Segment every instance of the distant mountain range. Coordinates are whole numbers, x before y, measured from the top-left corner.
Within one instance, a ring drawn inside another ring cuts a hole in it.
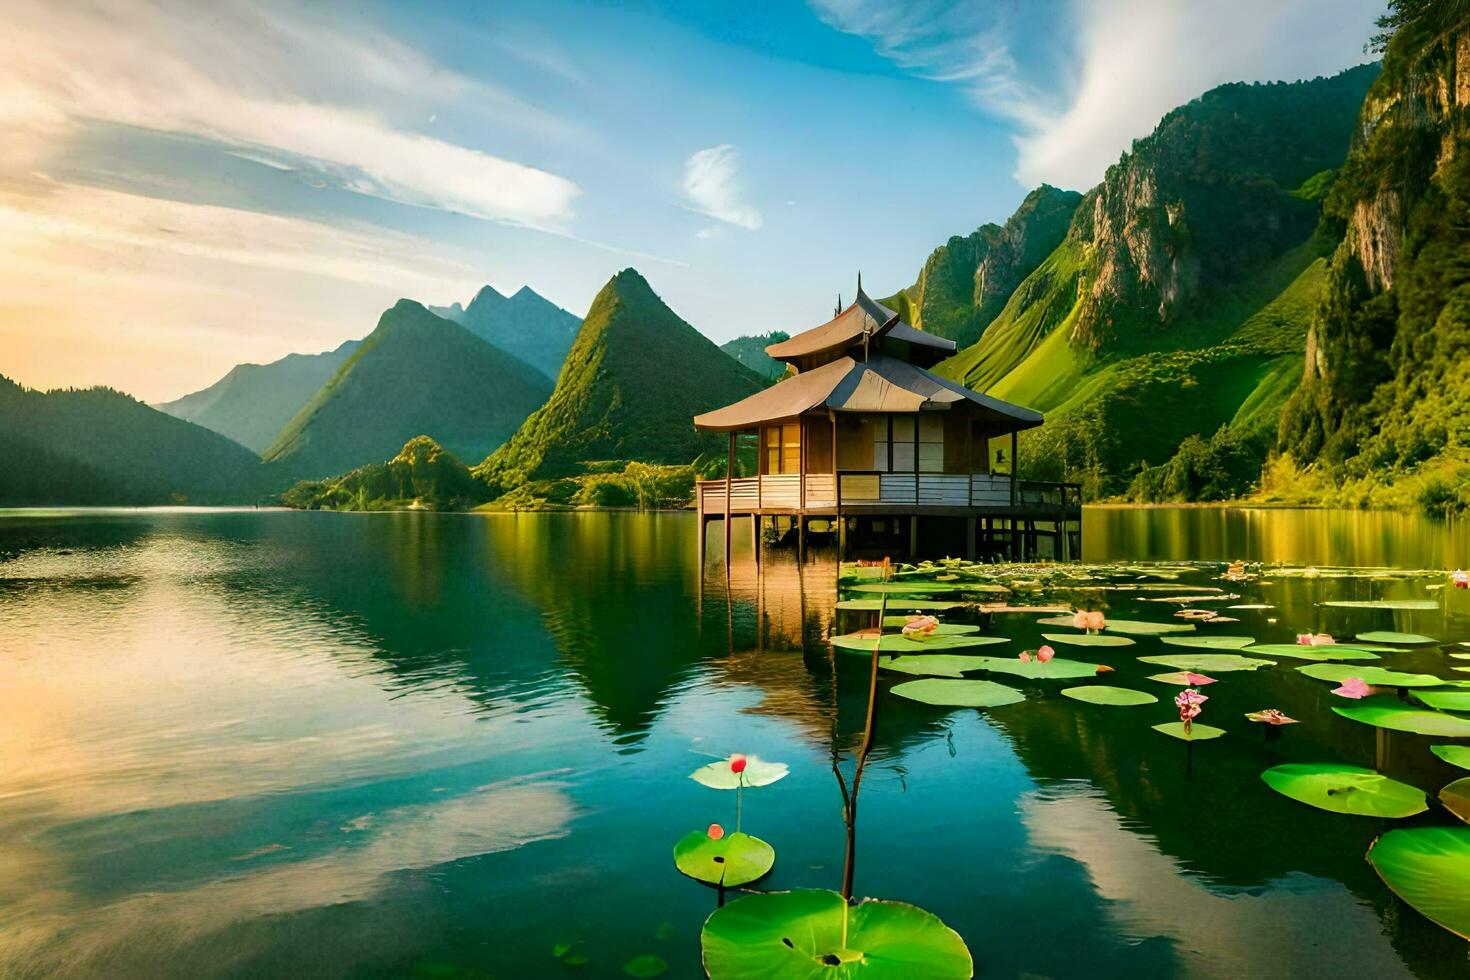
[[[433,314],[416,301],[402,300],[382,315],[377,326],[303,409],[285,426],[261,456],[265,463],[286,474],[323,479],[372,462],[389,458],[416,435],[428,435],[460,458],[479,459],[500,445],[551,393],[551,384],[541,372],[479,338],[461,325]]]
[[[542,297],[526,285],[508,298],[488,285],[480,290],[466,308],[456,303],[448,307],[429,307],[434,313],[459,323],[484,340],[530,364],[554,382],[581,325],[580,319]]]
[[[230,438],[258,454],[266,449],[285,426],[357,349],[362,341],[350,340],[331,351],[315,354],[291,354],[268,364],[241,364],[232,369],[222,378],[207,388],[154,407],[173,416],[193,422]]]
[[[765,347],[787,340],[790,335],[786,332],[780,330],[761,335],[747,335],[738,337],[719,346],[724,351],[753,372],[771,382],[778,380],[783,376],[787,368],[785,362],[778,361],[765,353]]]
[[[11,505],[131,505],[181,503],[211,504],[259,501],[268,485],[255,454],[221,435],[153,409],[127,395],[105,388],[43,392],[28,390],[0,376],[0,503]]]
[[[739,399],[763,387],[762,379],[726,354],[666,306],[640,274],[628,268],[612,278],[595,297],[548,402],[528,418],[514,437],[474,470],[494,490],[505,492],[527,481],[579,473],[589,461],[628,460],[687,464],[702,452],[717,448],[719,440],[695,431],[692,416]]]

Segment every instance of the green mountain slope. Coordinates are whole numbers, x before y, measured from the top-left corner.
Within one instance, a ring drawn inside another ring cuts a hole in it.
[[[767,346],[787,340],[790,336],[787,332],[778,330],[766,334],[740,336],[720,345],[721,349],[740,363],[769,382],[778,380],[786,373],[787,365],[768,356],[764,351]]]
[[[154,407],[175,417],[190,421],[223,435],[258,453],[263,452],[281,430],[334,374],[359,346],[360,341],[346,341],[334,350],[315,354],[292,354],[268,364],[239,364],[211,386]]]
[[[1022,475],[1082,482],[1093,497],[1125,493],[1140,473],[1166,465],[1191,436],[1210,441],[1227,425],[1219,450],[1254,460],[1232,464],[1245,480],[1213,481],[1209,494],[1240,492],[1256,477],[1272,440],[1262,427],[1263,413],[1278,410],[1292,386],[1290,365],[1301,363],[1307,319],[1325,271],[1320,257],[1334,245],[1331,229],[1318,232],[1322,194],[1347,151],[1359,104],[1378,70],[1370,65],[1306,82],[1223,86],[1170,113],[1083,197],[1061,242],[1013,291],[978,341],[937,368],[974,388],[1046,412],[1046,425],[1022,436]],[[1138,495],[1157,495],[1163,479],[1148,476],[1133,489]]]
[[[402,300],[382,315],[375,330],[312,399],[279,434],[262,458],[276,470],[295,476],[313,478],[340,473],[389,457],[414,436],[427,434],[460,458],[479,458],[502,443],[551,390],[542,373],[471,334],[466,328],[434,315],[414,301]]]
[[[914,285],[883,301],[914,326],[955,341],[962,348],[974,343],[1003,307],[1018,285],[1061,243],[1083,195],[1043,185],[1030,192],[1004,226],[987,223],[966,237],[954,237],[931,253]]]
[[[248,450],[218,434],[156,410],[124,394],[105,388],[43,392],[28,390],[0,376],[0,505],[84,504],[249,503],[257,501],[265,489],[259,459]]]
[[[702,452],[716,449],[724,440],[695,432],[692,416],[745,397],[762,387],[762,379],[727,355],[667,307],[637,271],[628,268],[614,276],[594,299],[548,402],[528,419],[513,438],[476,468],[475,474],[502,493],[527,481],[579,473],[589,461],[633,459],[661,463],[688,463]]]
[[[554,382],[581,325],[580,319],[542,297],[527,285],[508,297],[488,285],[481,289],[467,307],[461,308],[458,303],[446,308],[429,308],[436,314],[459,323],[494,346],[530,364]]]
[[[1386,49],[1382,73],[1364,103],[1353,149],[1326,200],[1326,215],[1344,234],[1329,264],[1322,298],[1313,315],[1302,385],[1282,416],[1279,447],[1298,464],[1318,464],[1320,491],[1329,499],[1358,503],[1402,502],[1406,493],[1432,509],[1470,508],[1470,219],[1470,2],[1401,2],[1393,3],[1386,27],[1395,28]],[[1332,496],[1346,484],[1350,499]]]
[[[467,466],[428,436],[418,436],[408,442],[395,457],[385,462],[370,464],[331,480],[300,483],[282,495],[282,502],[289,506],[304,509],[371,510],[409,507],[428,509],[464,509],[486,501],[489,495],[485,485],[473,477]]]

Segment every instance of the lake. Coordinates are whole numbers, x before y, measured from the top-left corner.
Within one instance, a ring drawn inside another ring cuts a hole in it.
[[[758,888],[838,887],[846,839],[833,753],[847,771],[864,723],[867,661],[829,651],[838,589],[831,553],[768,552],[758,573],[740,529],[728,581],[717,551],[699,568],[692,514],[494,514],[121,511],[0,512],[0,976],[616,977],[637,956],[666,960],[669,977],[700,977],[699,930],[717,894],[675,871],[670,849],[688,831],[735,820],[733,797],[690,781],[691,770],[736,751],[790,764],[789,777],[743,795],[743,826],[776,846],[776,867]],[[982,976],[1465,976],[1466,944],[1394,898],[1362,856],[1386,821],[1321,812],[1271,792],[1258,773],[1283,761],[1367,765],[1432,792],[1463,774],[1428,753],[1429,738],[1381,731],[1331,714],[1330,686],[1280,665],[1213,685],[1204,717],[1230,734],[1189,748],[1149,729],[1175,716],[1170,696],[1132,656],[1165,649],[1143,636],[1112,676],[1160,696],[1157,706],[1100,709],[1056,696],[1056,685],[1024,684],[1026,702],[986,711],[942,709],[885,697],[857,812],[856,894],[918,903],[960,932]],[[1205,559],[1438,569],[1470,565],[1470,530],[1410,515],[1348,512],[1088,508],[1083,523],[1088,561]],[[1240,586],[1237,632],[1280,643],[1300,631],[1406,630],[1470,640],[1470,592],[1424,588],[1437,579],[1270,575]],[[1325,598],[1439,597],[1435,611],[1339,610]],[[1176,621],[1146,594],[1109,593],[1107,616]],[[1013,637],[1010,653],[1041,643],[1035,616],[997,615],[986,631]],[[1240,714],[1268,706],[1305,721],[1272,740]],[[1445,671],[1438,647],[1393,655],[1395,669]],[[552,956],[559,943],[588,962],[573,966]],[[1181,581],[1217,584],[1213,572],[1188,569]],[[1403,823],[1445,823],[1432,811]]]

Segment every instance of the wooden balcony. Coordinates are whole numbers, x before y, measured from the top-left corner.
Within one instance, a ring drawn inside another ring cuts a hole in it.
[[[737,477],[730,483],[728,506],[730,515],[769,515],[906,514],[1022,516],[1039,515],[1077,519],[1081,510],[1081,488],[1078,484],[1020,481],[1013,488],[1010,476],[989,474],[903,473],[868,471],[840,471],[835,481],[832,474],[792,474]],[[725,479],[697,481],[697,507],[701,514],[722,515],[727,511]]]

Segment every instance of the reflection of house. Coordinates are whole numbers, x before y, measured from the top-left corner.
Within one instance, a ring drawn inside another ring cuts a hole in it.
[[[789,519],[803,535],[812,519],[836,520],[842,551],[932,553],[1034,555],[1044,537],[1054,558],[1076,556],[1080,551],[1080,488],[1069,484],[1047,484],[1013,480],[1018,431],[1043,424],[1041,414],[970,390],[925,370],[956,351],[954,343],[913,328],[862,291],[860,283],[856,301],[828,322],[765,349],[795,372],[774,386],[729,406],[694,417],[697,429],[728,432],[731,480],[703,480],[697,485],[701,528],[716,518],[724,520],[727,540],[732,517]],[[739,474],[737,444],[740,435],[754,440],[757,458],[750,475]],[[992,472],[990,444],[1009,435],[1011,444],[992,458],[1007,461],[1006,472]]]

